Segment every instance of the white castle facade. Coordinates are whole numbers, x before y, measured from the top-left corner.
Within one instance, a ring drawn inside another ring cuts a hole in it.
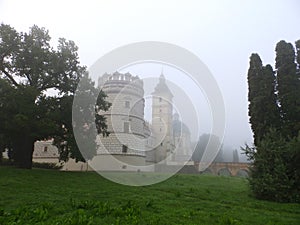
[[[192,154],[190,132],[186,125],[179,121],[178,113],[173,116],[173,95],[167,85],[163,74],[160,75],[159,81],[152,93],[152,119],[151,124],[145,121],[144,114],[145,106],[143,82],[139,77],[133,76],[129,73],[123,74],[116,72],[112,74],[106,74],[101,77],[98,82],[100,87],[107,95],[107,101],[111,102],[112,106],[109,111],[98,112],[107,118],[108,131],[111,133],[108,137],[99,136],[99,149],[92,165],[100,170],[125,170],[134,170],[137,166],[161,164],[182,164],[188,162]],[[118,161],[112,160],[112,157]]]
[[[97,141],[99,145],[96,156],[89,162],[90,168],[84,163],[76,164],[71,159],[71,165],[65,164],[63,169],[70,170],[84,170],[89,169],[115,171],[134,171],[148,165],[165,164],[183,164],[190,160],[192,153],[190,134],[188,127],[180,121],[178,114],[173,115],[173,95],[167,85],[164,75],[161,74],[159,81],[152,93],[152,119],[151,123],[147,122],[144,117],[145,104],[143,82],[138,76],[134,76],[128,73],[124,74],[116,72],[112,74],[105,74],[99,78],[98,84],[107,96],[106,101],[113,103],[109,111],[100,111],[99,114],[104,115],[107,121],[109,136],[105,137],[100,134]],[[33,156],[33,160],[40,162],[43,160],[54,162],[54,157],[58,158],[53,146],[50,146],[48,142],[41,142],[36,145]],[[45,157],[51,149],[50,158]],[[47,148],[41,145],[47,145]]]

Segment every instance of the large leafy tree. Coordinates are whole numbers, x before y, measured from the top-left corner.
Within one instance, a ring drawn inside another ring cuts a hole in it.
[[[5,149],[9,147],[9,136],[5,137],[4,132],[5,134],[6,128],[6,123],[10,120],[8,119],[10,114],[10,113],[7,109],[7,103],[9,103],[9,97],[12,93],[13,90],[7,81],[0,79],[0,163],[2,159],[2,153]]]
[[[0,130],[0,134],[3,146],[8,147],[12,150],[12,157],[17,166],[24,168],[31,168],[32,164],[32,157],[34,142],[40,140],[51,137],[55,137],[56,142],[61,152],[62,159],[67,159],[69,156],[74,157],[78,160],[84,160],[77,149],[72,130],[72,105],[76,89],[80,79],[86,76],[86,68],[80,65],[77,51],[79,50],[73,41],[68,41],[63,38],[59,38],[57,49],[53,49],[50,45],[50,37],[48,31],[35,25],[31,27],[28,33],[19,33],[9,25],[0,24],[0,86],[1,97],[0,108],[0,118],[4,117],[2,128]],[[90,92],[97,93],[93,83],[87,77],[86,90],[77,93],[80,94]],[[103,107],[105,101],[103,93],[97,102]],[[92,113],[95,113],[95,100],[87,110],[93,108]],[[55,91],[56,95],[53,97],[48,96],[49,91]],[[102,127],[105,132],[105,123],[102,119]],[[86,125],[78,123],[77,126]]]
[[[65,161],[68,160],[69,156],[77,161],[84,161],[92,159],[95,155],[97,146],[96,141],[96,135],[101,133],[104,137],[110,134],[107,130],[106,118],[98,114],[99,110],[108,110],[112,103],[105,101],[106,96],[103,92],[98,90],[85,72],[77,88],[76,94],[67,97],[64,101],[63,107],[56,112],[56,115],[61,116],[61,111],[68,112],[63,116],[64,126],[60,131],[60,135],[56,135],[55,143],[59,150],[61,159]],[[68,98],[72,98],[71,102]],[[72,120],[70,116],[70,115],[72,115]]]
[[[297,60],[299,63],[299,55],[295,57],[295,51],[293,45],[284,41],[280,41],[276,47],[276,59],[277,79],[278,87],[277,85],[278,95],[278,100],[280,103],[281,107],[283,135],[291,138],[297,136],[300,129],[300,76],[297,72],[297,68],[300,65],[297,65]],[[298,48],[298,55],[299,53],[299,40],[298,43]]]

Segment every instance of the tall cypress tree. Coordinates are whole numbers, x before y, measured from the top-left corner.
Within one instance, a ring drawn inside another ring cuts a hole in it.
[[[248,94],[249,106],[249,114],[251,127],[254,134],[254,141],[255,145],[257,144],[260,134],[261,134],[260,129],[260,125],[259,120],[260,116],[259,114],[260,109],[259,104],[256,100],[259,94],[259,80],[262,76],[262,66],[263,68],[262,62],[258,54],[252,54],[250,57],[250,66],[248,72],[248,82],[249,90]]]
[[[280,104],[281,108],[282,126],[282,134],[286,137],[296,137],[300,129],[300,83],[299,76],[297,73],[297,65],[295,61],[295,53],[293,45],[284,41],[280,41],[276,47],[276,64],[275,64],[277,71],[277,80],[278,100]]]
[[[278,106],[276,101],[275,88],[275,78],[274,73],[272,67],[268,65],[264,67],[260,58],[258,54],[251,54],[250,61],[250,66],[248,72],[248,79],[249,91],[248,96],[249,102],[249,112],[251,127],[254,134],[254,144],[257,145],[258,143],[268,131],[272,127],[278,129],[279,127],[279,113]]]
[[[298,76],[298,80],[300,77],[300,40],[298,40],[295,42],[296,48],[296,52],[297,56],[296,59],[298,66],[297,74]]]
[[[263,67],[263,76],[260,88],[261,95],[263,96],[263,100],[262,102],[264,111],[262,121],[263,119],[264,133],[269,132],[270,128],[274,128],[277,130],[281,129],[281,122],[280,111],[277,99],[276,88],[276,80],[275,73],[271,65],[267,64],[267,65]]]
[[[299,165],[300,153],[300,135],[297,137],[299,131],[300,115],[299,101],[300,95],[300,70],[299,66],[300,58],[300,41],[296,41],[297,55],[297,64],[295,61],[295,53],[292,45],[281,40],[276,47],[276,77],[271,65],[263,66],[261,60],[257,54],[252,54],[250,58],[250,67],[248,72],[249,94],[249,114],[252,129],[254,133],[255,143],[255,147],[251,148],[248,145],[244,150],[249,160],[253,160],[253,165],[251,168],[251,175],[249,179],[251,188],[257,198],[279,201],[296,202],[300,202],[300,169]]]

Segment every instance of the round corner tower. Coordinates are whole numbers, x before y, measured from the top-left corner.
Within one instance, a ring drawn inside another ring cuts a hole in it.
[[[97,153],[98,157],[100,156],[105,161],[105,155],[111,155],[121,162],[125,163],[122,168],[111,168],[112,165],[108,165],[109,170],[115,170],[126,169],[126,164],[136,166],[145,165],[145,133],[144,129],[145,125],[144,116],[144,109],[145,105],[144,96],[143,81],[138,76],[134,76],[129,73],[123,74],[116,72],[110,75],[105,73],[99,80],[99,85],[103,91],[107,96],[106,100],[112,104],[111,108],[107,112],[101,111],[98,113],[105,116],[107,120],[108,130],[110,133],[108,137],[99,136],[100,144]]]

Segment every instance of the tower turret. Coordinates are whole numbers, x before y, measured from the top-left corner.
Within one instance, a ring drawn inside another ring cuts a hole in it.
[[[157,146],[156,153],[156,161],[161,161],[165,159],[171,153],[173,144],[172,137],[172,125],[173,117],[172,119],[173,109],[172,103],[173,95],[167,85],[166,80],[162,73],[159,78],[159,82],[155,88],[154,92],[152,94],[152,132],[154,133],[156,145]]]

